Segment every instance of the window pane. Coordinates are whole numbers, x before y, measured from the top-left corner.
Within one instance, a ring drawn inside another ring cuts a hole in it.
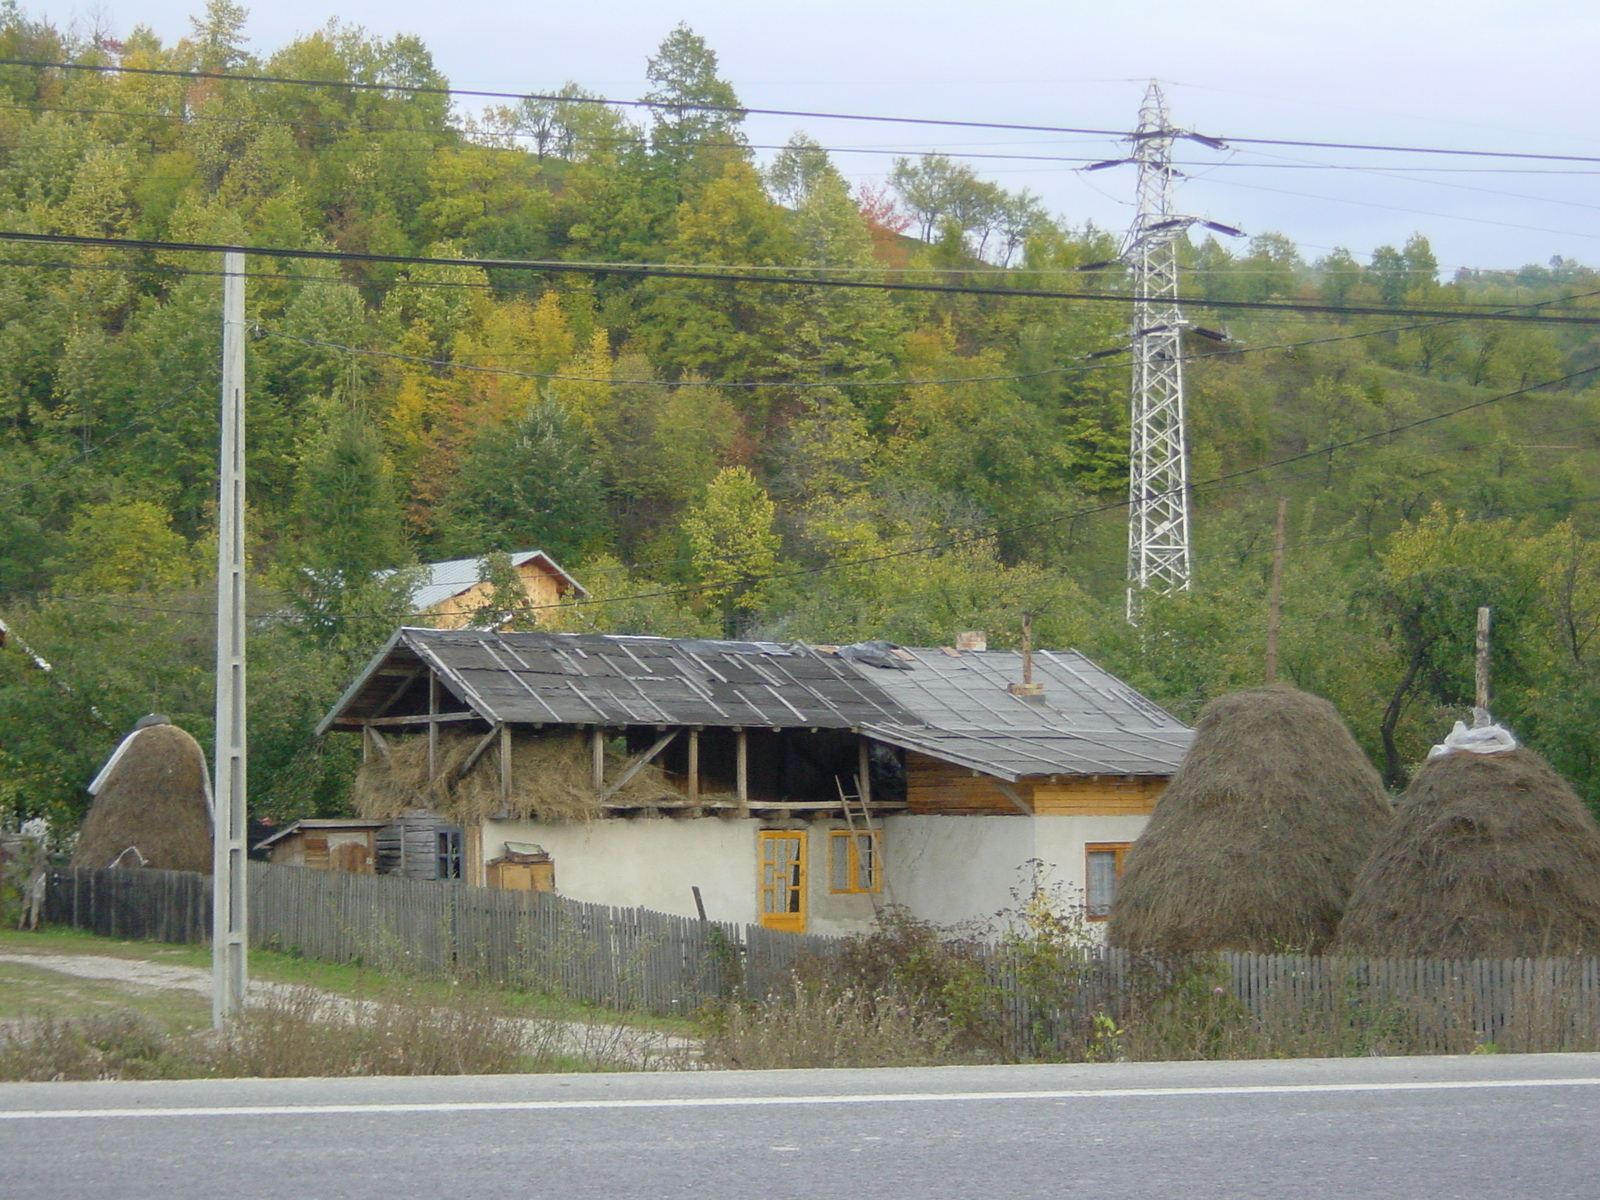
[[[857,876],[856,885],[859,890],[870,891],[875,889],[877,868],[875,852],[876,842],[875,834],[859,834],[856,839],[857,849]]]
[[[1087,856],[1087,885],[1086,905],[1089,917],[1106,917],[1109,913],[1114,895],[1117,872],[1117,852],[1109,851],[1090,851]]]
[[[835,892],[850,891],[853,886],[850,869],[849,856],[849,834],[832,834],[830,838],[830,889]]]

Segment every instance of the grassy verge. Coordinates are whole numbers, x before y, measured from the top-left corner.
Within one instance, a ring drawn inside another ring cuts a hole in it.
[[[401,997],[445,1006],[468,996],[490,998],[506,1015],[525,1019],[622,1025],[662,1035],[693,1036],[697,1025],[686,1019],[619,1011],[557,997],[468,982],[393,975],[354,965],[325,962],[288,953],[253,949],[248,959],[252,978],[360,1000],[379,1001]],[[211,957],[208,947],[113,939],[63,927],[51,927],[34,932],[0,930],[0,954],[53,954],[106,956],[210,971]],[[6,993],[0,990],[0,1019],[22,1014],[7,1011]],[[209,1002],[200,998],[205,1020],[209,1022]],[[0,972],[13,964],[0,963]]]

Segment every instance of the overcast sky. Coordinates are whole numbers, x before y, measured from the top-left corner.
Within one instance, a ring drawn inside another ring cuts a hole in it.
[[[676,22],[686,21],[712,44],[744,104],[765,107],[1114,129],[1132,128],[1147,79],[1163,80],[1175,122],[1206,134],[1595,156],[1600,4],[1592,0],[1210,0],[1181,4],[1164,0],[683,0],[598,0],[511,4],[480,0],[279,0],[256,6],[247,27],[253,51],[263,55],[336,16],[380,36],[418,34],[455,87],[540,92],[570,80],[619,99],[641,95],[646,58]],[[1444,266],[1510,267],[1560,256],[1600,265],[1600,165],[1243,146],[1220,153],[1189,145],[1178,156],[1194,166],[1177,199],[1181,210],[1256,232],[1283,232],[1311,259],[1340,244],[1365,259],[1375,246],[1424,232]],[[1105,158],[1124,152],[1106,138],[752,117],[746,127],[753,143],[783,142],[798,127],[830,147]],[[979,172],[1011,189],[1030,188],[1066,219],[1120,229],[1130,220],[1133,174],[1128,167],[1083,175],[1070,164],[974,159]],[[58,23],[99,24],[121,34],[142,23],[169,41],[183,34],[204,0],[111,0],[101,5],[24,2],[26,11]],[[839,153],[836,162],[852,179],[882,179],[888,155]]]

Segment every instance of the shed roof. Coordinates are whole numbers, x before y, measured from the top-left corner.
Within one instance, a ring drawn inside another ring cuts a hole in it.
[[[411,599],[415,611],[421,613],[475,586],[480,582],[482,558],[465,558],[431,563],[422,567],[428,573],[412,592]],[[518,568],[531,563],[538,565],[579,596],[587,595],[586,590],[552,558],[543,551],[535,549],[511,553],[509,557],[513,567]]]
[[[1169,774],[1175,771],[1193,735],[1187,726],[1077,651],[1036,651],[1032,656],[1032,679],[1043,686],[1043,695],[1028,699],[1011,693],[1008,686],[1023,679],[1023,656],[1017,652],[911,648],[911,670],[869,669],[880,687],[919,719],[918,726],[872,726],[866,731],[881,740],[1014,780],[1023,776],[1061,773],[1123,775]]]
[[[405,628],[396,635],[318,728],[354,727],[399,695],[393,682],[385,689],[381,678],[398,679],[428,667],[461,703],[491,722],[596,725],[679,725],[854,729],[873,721],[897,723],[916,721],[846,660],[776,643],[530,632],[451,631]]]
[[[799,644],[533,632],[495,632],[406,628],[399,631],[318,727],[352,729],[392,711],[417,711],[431,670],[455,704],[489,722],[615,726],[634,725],[848,729],[1005,779],[1053,775],[1167,775],[1175,771],[1193,734],[1188,727],[1076,651],[1034,653],[1034,680],[1045,685],[1042,698],[1024,699],[1007,691],[1022,675],[1020,653],[895,648],[891,655],[857,655]]]

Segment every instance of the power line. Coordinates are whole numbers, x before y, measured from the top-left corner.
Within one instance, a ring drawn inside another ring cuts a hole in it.
[[[796,287],[824,287],[1023,299],[1076,300],[1125,304],[1137,303],[1137,297],[1127,294],[829,278],[812,275],[762,276],[673,265],[629,266],[549,260],[507,260],[439,257],[182,242],[75,235],[0,231],[0,241],[146,251],[216,253],[235,251],[259,257],[437,267],[490,271],[515,270],[548,273],[594,274],[639,279],[668,279]],[[1492,307],[1480,312],[1469,306],[1447,309],[1416,307],[1235,300],[1180,296],[1179,303],[1204,308],[1270,312],[1463,319],[1583,326],[1600,325],[1600,317],[1533,315]]]
[[[392,93],[642,108],[654,111],[720,113],[740,118],[746,115],[780,116],[807,119],[919,125],[1077,135],[1125,140],[1130,131],[1031,124],[765,108],[680,101],[622,100],[601,97],[474,90],[445,86],[316,79],[19,59],[0,59],[0,65],[46,70],[61,70],[294,86],[304,86]],[[1563,162],[1600,163],[1600,156],[1565,155],[1542,153],[1245,137],[1221,135],[1204,139],[1208,142],[1379,152]]]

